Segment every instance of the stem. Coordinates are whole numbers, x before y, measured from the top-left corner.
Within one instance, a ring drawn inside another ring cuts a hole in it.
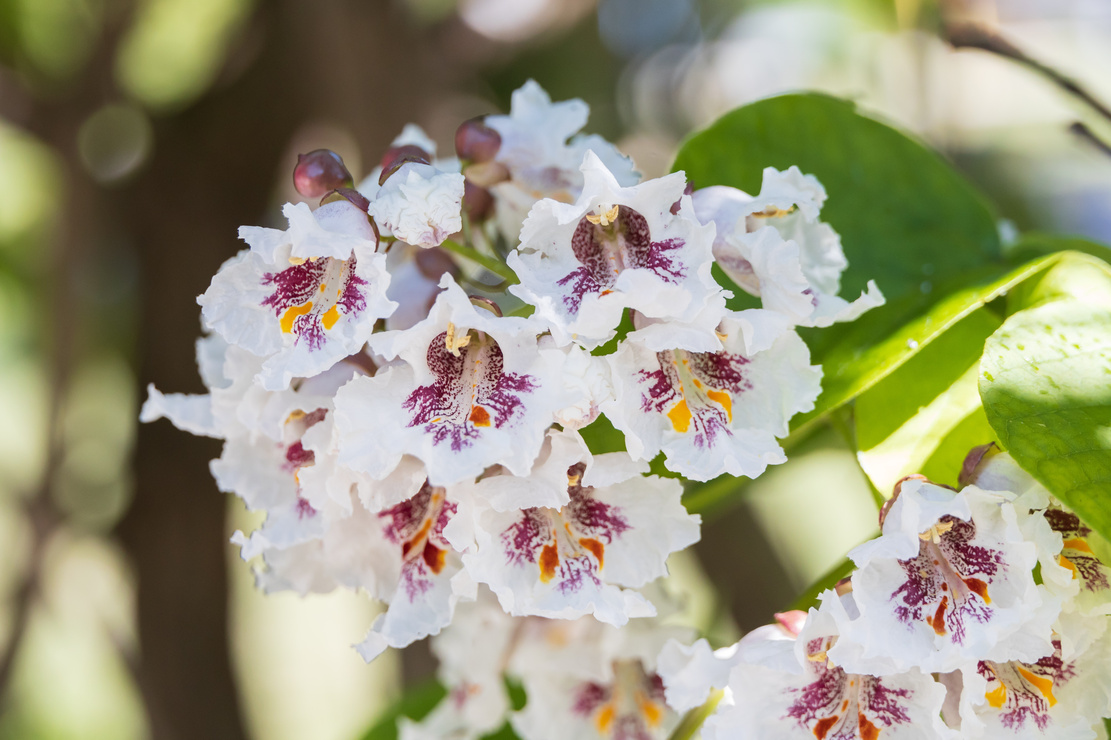
[[[452,253],[470,260],[502,278],[510,285],[520,282],[515,273],[499,260],[480,253],[472,248],[449,239],[443,242],[440,247]]]
[[[1096,98],[1077,82],[1064,74],[1029,56],[995,31],[976,24],[963,23],[948,26],[943,33],[945,40],[955,48],[974,48],[993,53],[1029,67],[1086,104],[1106,120],[1111,121],[1111,108]]]
[[[1069,128],[1070,132],[1085,140],[1097,149],[1106,155],[1111,156],[1111,146],[1107,142],[1100,138],[1087,126],[1081,122],[1075,122]]]
[[[724,694],[723,690],[715,689],[704,704],[689,711],[682,719],[670,736],[668,740],[690,740],[701,727],[706,720],[714,713]]]

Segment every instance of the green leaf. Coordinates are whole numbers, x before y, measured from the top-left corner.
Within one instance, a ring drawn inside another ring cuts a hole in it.
[[[846,557],[822,576],[788,606],[786,610],[799,610],[806,611],[813,607],[817,607],[819,594],[836,586],[838,582],[851,574],[855,565]]]
[[[398,737],[397,722],[400,717],[404,716],[414,720],[420,720],[430,712],[447,694],[446,689],[436,681],[430,681],[407,690],[397,702],[380,717],[373,727],[362,736],[362,740],[394,740]]]
[[[980,391],[987,417],[1003,446],[1027,472],[1033,475],[1095,530],[1106,537],[1111,536],[1111,288],[1102,294],[1086,292],[1082,301],[1074,298],[1055,299],[1013,314],[987,342],[981,366]],[[1087,257],[1089,271],[1102,271],[1111,285],[1111,267]],[[1086,290],[1102,280],[1098,275],[1088,275],[1080,282]],[[1082,271],[1073,261],[1064,272],[1076,278]],[[1054,281],[1052,291],[1032,294],[1036,298],[1052,294],[1065,283]]]

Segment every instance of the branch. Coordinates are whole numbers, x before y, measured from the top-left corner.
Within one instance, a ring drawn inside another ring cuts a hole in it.
[[[968,23],[946,25],[943,31],[943,39],[955,48],[971,48],[983,50],[1012,60],[1029,68],[1042,75],[1067,92],[1085,103],[1107,121],[1111,121],[1111,108],[1087,91],[1082,85],[1066,75],[1031,57],[995,31],[978,24]]]

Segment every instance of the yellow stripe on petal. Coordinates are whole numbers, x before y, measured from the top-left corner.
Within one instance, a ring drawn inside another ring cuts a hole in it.
[[[1071,538],[1073,539],[1068,539],[1063,542],[1063,549],[1072,550],[1089,554],[1093,554],[1093,552],[1087,541],[1081,538]]]
[[[724,408],[731,423],[733,419],[732,408],[732,398],[727,392],[716,390],[708,390],[707,395],[710,399],[716,402]]]
[[[1062,567],[1070,570],[1075,578],[1079,576],[1076,566],[1063,554],[1058,556],[1058,564]]]
[[[683,399],[667,413],[667,415],[673,427],[677,432],[684,433],[688,431],[692,417],[685,399]]]
[[[985,693],[985,698],[990,706],[997,709],[1002,707],[1006,700],[1006,695],[1007,693],[1005,684],[1000,683],[998,687],[990,691]]]
[[[601,735],[607,735],[609,728],[613,721],[615,715],[615,711],[612,704],[605,704],[598,713],[595,722]]]
[[[1053,707],[1057,702],[1052,692],[1053,686],[1053,679],[1038,675],[1019,665],[1017,669],[1020,674],[1041,693],[1048,703],[1049,707]]]
[[[337,306],[333,305],[329,310],[322,315],[321,320],[323,327],[327,330],[331,330],[340,317]]]
[[[297,318],[310,312],[313,306],[313,302],[309,301],[299,306],[294,306],[288,309],[280,320],[280,325],[283,333],[291,333],[293,328],[294,323]]]

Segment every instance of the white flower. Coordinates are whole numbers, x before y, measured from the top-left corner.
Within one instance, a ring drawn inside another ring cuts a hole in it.
[[[1111,638],[1107,631],[1105,619],[1088,619],[1076,625],[1090,633],[1082,640],[1088,645],[1082,653],[1070,657],[1063,652],[1061,636],[1054,636],[1052,653],[1036,660],[1024,661],[977,661],[962,667],[961,672],[942,677],[952,692],[959,695],[957,716],[952,716],[952,704],[947,704],[946,719],[959,726],[961,738],[1002,740],[1012,738],[1066,740],[1085,740],[1098,737],[1095,728],[1102,717],[1111,713]]]
[[[810,365],[808,348],[796,334],[771,321],[767,312],[745,311],[726,319],[719,325],[724,349],[714,352],[656,349],[630,337],[606,360],[610,361],[614,398],[602,405],[602,411],[625,436],[627,449],[634,458],[650,460],[663,450],[668,468],[694,480],[708,480],[725,473],[756,478],[768,465],[782,463],[786,459],[776,439],[788,434],[788,423],[793,414],[811,409],[820,389],[821,368]],[[662,324],[660,335],[652,337],[657,347],[665,345]]]
[[[869,309],[884,304],[883,296],[871,280],[865,292],[851,303],[839,297],[841,275],[847,265],[838,234],[827,224],[818,220],[820,208],[826,197],[824,189],[813,176],[802,174],[795,166],[782,173],[770,167],[764,170],[764,180],[760,194],[754,198],[737,189],[721,186],[708,187],[694,192],[693,199],[695,211],[702,222],[717,224],[717,236],[714,243],[714,255],[720,267],[739,287],[762,299],[763,307],[784,313],[798,325],[823,327],[833,323],[853,320]]]
[[[946,690],[927,675],[916,670],[894,675],[853,674],[832,659],[831,647],[838,642],[837,622],[829,612],[841,609],[840,598],[828,591],[820,610],[812,609],[797,640],[777,639],[766,642],[765,649],[753,651],[764,654],[772,666],[741,661],[732,670],[729,685],[733,703],[722,706],[703,726],[703,737],[707,740],[742,738],[754,740],[877,740],[933,740],[951,736],[939,717]],[[788,654],[793,654],[796,671],[778,670]]]
[[[686,646],[678,640],[671,640],[665,645],[658,658],[658,670],[664,685],[667,704],[676,711],[686,712],[704,703],[713,689],[720,689],[727,685],[731,669],[736,662],[737,644],[714,652],[704,638]]]
[[[410,328],[426,318],[440,291],[439,283],[444,273],[457,274],[458,269],[449,254],[438,248],[419,248],[398,241],[391,246],[387,258],[387,267],[392,275],[387,297],[399,304],[398,308],[386,321],[386,330],[401,330]]]
[[[699,536],[699,518],[688,514],[680,502],[681,486],[677,481],[641,475],[648,466],[634,464],[624,452],[592,457],[583,449],[569,468],[561,465],[571,457],[549,457],[526,478],[481,481],[474,496],[480,500],[483,487],[498,486],[498,500],[511,501],[513,484],[530,501],[559,487],[566,491],[566,504],[502,512],[492,509],[477,512],[475,535],[477,547],[462,556],[467,569],[476,581],[488,584],[508,613],[566,619],[591,614],[604,623],[621,626],[631,617],[654,615],[654,607],[639,594],[625,588],[638,588],[665,574],[667,555],[695,543]],[[535,483],[544,480],[543,489]]]
[[[882,536],[848,553],[859,568],[852,576],[853,595],[860,616],[839,622],[841,636],[830,657],[848,669],[869,672],[901,671],[915,666],[924,671],[951,671],[971,660],[1035,660],[1049,652],[1050,628],[1060,610],[1060,599],[1035,583],[1032,572],[1037,558],[1035,546],[1023,537],[1013,505],[1000,496],[968,486],[959,493],[919,480],[903,481],[900,493],[884,519]]]
[[[442,171],[431,165],[409,161],[394,172],[378,190],[368,209],[375,222],[400,240],[412,245],[426,248],[436,246],[462,228],[461,203],[464,191],[464,178],[462,174]]]
[[[575,345],[569,345],[562,350],[566,353],[562,378],[568,396],[573,402],[556,412],[555,421],[566,429],[581,429],[596,420],[600,412],[600,406],[611,399],[613,392],[609,374],[609,366],[603,358],[594,356]],[[541,337],[541,347],[552,341],[550,336]]]
[[[224,263],[207,291],[197,299],[206,325],[229,342],[265,359],[259,377],[267,390],[279,390],[288,386],[291,378],[314,376],[346,356],[359,352],[373,330],[375,320],[388,316],[397,306],[385,297],[389,281],[384,255],[376,253],[375,235],[363,212],[348,202],[333,202],[311,212],[306,204],[287,205],[284,210],[291,227],[285,231],[243,226],[239,234],[251,247]]]
[[[532,79],[512,94],[510,115],[486,116],[485,124],[499,133],[502,142],[494,160],[506,167],[511,179],[493,186],[491,190],[495,197],[496,215],[500,230],[511,243],[516,242],[526,216],[534,203],[541,198],[552,198],[561,202],[573,202],[582,190],[583,180],[579,168],[586,151],[592,151],[602,160],[622,185],[633,185],[640,179],[630,160],[618,152],[612,144],[597,136],[574,136],[587,122],[589,108],[582,100],[574,99],[553,104],[547,93]]]
[[[722,291],[710,276],[714,227],[698,224],[685,191],[684,174],[676,173],[632,187],[622,187],[597,156],[588,151],[581,166],[585,181],[581,196],[571,205],[548,199],[535,204],[522,230],[520,248],[506,259],[522,282],[509,290],[537,308],[535,316],[546,322],[560,345],[573,341],[589,348],[611,339],[625,309],[630,307],[649,317],[671,319],[689,323],[702,316],[704,333],[710,337],[725,308]],[[703,310],[710,302],[719,302],[719,313],[706,315]]]
[[[338,391],[336,400],[340,463],[380,480],[390,473],[406,453],[424,461],[433,485],[450,485],[479,475],[489,466],[500,464],[521,475],[528,473],[557,410],[566,406],[566,392],[561,381],[563,352],[537,347],[537,326],[527,319],[497,316],[475,306],[447,274],[440,283],[443,288],[428,318],[407,330],[376,334],[371,343],[374,350],[387,358],[401,358],[371,378],[359,378]],[[383,431],[383,420],[389,420],[390,429]]]

